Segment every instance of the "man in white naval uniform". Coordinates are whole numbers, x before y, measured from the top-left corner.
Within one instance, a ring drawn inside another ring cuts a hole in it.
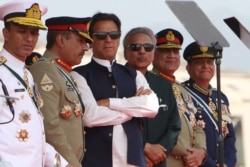
[[[4,27],[2,31],[3,32],[4,42],[2,50],[0,52],[0,80],[1,84],[0,93],[0,157],[0,166],[10,167],[53,167],[57,161],[54,161],[57,153],[52,146],[46,143],[43,122],[43,118],[39,110],[42,104],[42,100],[36,90],[35,92],[33,78],[29,72],[25,67],[25,60],[27,56],[31,54],[36,45],[39,34],[39,29],[46,29],[41,20],[41,16],[47,12],[47,7],[35,2],[25,1],[13,1],[0,6],[0,20],[4,20]],[[61,166],[69,166],[65,160],[65,159],[59,156],[61,160]]]

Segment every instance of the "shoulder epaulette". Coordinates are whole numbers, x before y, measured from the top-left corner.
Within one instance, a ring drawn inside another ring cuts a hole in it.
[[[40,58],[34,63],[42,62],[46,60],[45,58]]]
[[[0,56],[0,66],[4,64],[6,64],[4,63],[8,61],[7,60],[4,56]]]

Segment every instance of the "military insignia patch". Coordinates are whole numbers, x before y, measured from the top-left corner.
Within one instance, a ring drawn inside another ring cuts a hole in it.
[[[198,120],[197,122],[197,126],[198,126],[202,129],[206,128],[205,127],[205,122],[202,120]]]
[[[51,79],[50,80],[50,76],[49,78],[47,74],[44,74],[43,78],[42,79],[40,84],[49,84],[53,83]]]
[[[69,81],[66,81],[66,86],[67,86],[69,91],[74,91],[74,89],[72,85]]]
[[[53,85],[43,85],[45,86],[41,86],[42,90],[47,91],[47,92],[52,90],[53,89]]]
[[[201,46],[200,49],[201,52],[204,53],[208,51],[208,47],[205,46]]]
[[[47,74],[44,74],[43,78],[42,79],[40,85],[41,83],[41,86],[42,90],[47,91],[51,91],[53,88],[53,83],[51,79],[49,78]]]
[[[26,17],[29,18],[39,19],[40,21],[41,17],[41,12],[39,8],[39,5],[36,3],[35,3],[30,7],[32,8],[27,9],[26,12]]]
[[[167,41],[174,41],[175,37],[174,33],[172,32],[174,31],[168,31],[168,34],[167,32],[166,37]]]

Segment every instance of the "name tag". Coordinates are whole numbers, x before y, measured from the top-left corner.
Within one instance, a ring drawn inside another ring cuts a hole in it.
[[[24,92],[26,90],[24,89],[14,89],[15,92]]]

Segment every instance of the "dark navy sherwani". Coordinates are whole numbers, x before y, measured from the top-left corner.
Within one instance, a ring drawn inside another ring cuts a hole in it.
[[[83,66],[77,67],[73,69],[85,78],[96,100],[104,99],[109,98],[116,98],[131,97],[136,94],[136,70],[118,64],[114,62],[112,65],[112,72],[108,71],[107,67],[100,65],[93,60],[88,64]],[[103,126],[101,127],[85,128],[86,132],[85,139],[86,137],[86,152],[82,164],[85,167],[112,167],[112,140],[113,126]],[[128,147],[127,160],[128,164],[136,165],[141,167],[145,167],[145,159],[143,150],[142,133],[141,129],[139,127],[139,118],[133,118],[133,119],[122,124],[123,127],[127,136],[128,143]]]

